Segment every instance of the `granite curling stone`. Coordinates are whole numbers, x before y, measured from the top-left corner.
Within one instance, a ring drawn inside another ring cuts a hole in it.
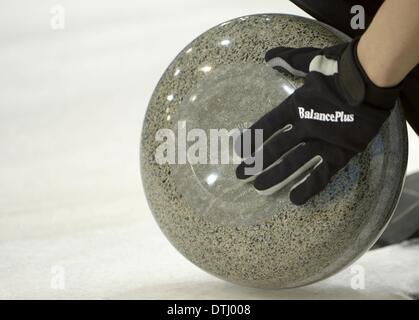
[[[149,206],[160,228],[176,249],[194,264],[213,275],[239,285],[263,288],[288,288],[306,285],[328,277],[348,266],[369,249],[380,236],[391,217],[399,198],[403,184],[407,160],[407,136],[405,122],[399,107],[396,108],[378,135],[365,152],[356,157],[334,177],[326,189],[303,206],[295,206],[289,201],[287,189],[268,197],[258,195],[251,184],[240,183],[235,177],[235,163],[222,164],[157,163],[156,151],[162,143],[157,137],[163,128],[178,133],[180,124],[188,129],[199,128],[206,132],[214,128],[246,128],[264,114],[278,105],[302,84],[302,80],[270,69],[263,60],[267,50],[278,46],[301,47],[326,47],[348,40],[347,36],[320,22],[296,16],[275,14],[242,17],[220,24],[198,37],[179,54],[164,73],[151,98],[143,125],[141,141],[141,175]]]

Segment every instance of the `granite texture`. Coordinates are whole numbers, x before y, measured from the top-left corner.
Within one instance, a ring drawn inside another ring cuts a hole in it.
[[[193,263],[217,277],[246,286],[270,288],[287,288],[305,285],[328,277],[342,269],[361,255],[373,245],[390,219],[398,200],[403,182],[407,159],[407,139],[406,128],[400,111],[397,107],[376,138],[365,152],[352,160],[347,167],[335,176],[325,191],[300,207],[290,204],[287,189],[269,197],[259,196],[249,184],[239,183],[234,177],[235,164],[221,165],[158,165],[155,160],[155,151],[160,142],[155,140],[157,130],[164,128],[176,129],[177,121],[184,120],[188,128],[204,129],[245,127],[276,106],[301,84],[301,80],[275,72],[264,65],[264,54],[268,49],[278,46],[304,47],[308,46],[325,47],[347,40],[342,34],[315,21],[295,16],[281,15],[256,15],[235,19],[213,28],[196,39],[179,54],[165,72],[151,98],[144,122],[141,140],[141,168],[143,183],[149,205],[159,226],[172,244]]]

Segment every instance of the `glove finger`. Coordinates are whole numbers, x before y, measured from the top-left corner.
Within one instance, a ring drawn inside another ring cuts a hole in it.
[[[340,170],[346,166],[352,157],[356,155],[355,152],[340,148],[322,141],[324,142],[310,142],[310,149],[316,154],[321,154],[322,161],[311,170],[304,178],[299,181],[290,189],[290,201],[297,205],[304,205],[309,199],[318,194],[325,189],[331,178]]]
[[[283,70],[288,72],[295,76],[301,77],[305,77],[310,70],[310,64],[314,57],[322,53],[322,49],[310,47],[300,48],[295,48],[279,47],[270,50],[266,53],[265,57],[265,61],[273,68],[279,70]]]
[[[277,107],[266,114],[254,123],[250,128],[243,131],[239,137],[235,140],[234,149],[236,154],[243,158],[247,158],[255,154],[257,150],[261,148],[263,144],[277,135],[288,131],[292,129],[292,124],[295,116],[292,109],[292,100],[293,95],[291,95]],[[263,137],[259,137],[261,133],[263,133]]]
[[[318,194],[326,187],[330,179],[335,173],[328,165],[324,160],[311,172],[307,175],[295,185],[292,188],[290,194],[290,201],[296,205],[302,205],[306,203],[309,199]]]
[[[236,177],[241,180],[245,180],[249,181],[249,178],[253,178],[277,163],[281,157],[282,157],[300,142],[294,130],[290,130],[278,134],[274,136],[260,149],[249,159],[247,159],[238,166],[236,170]]]
[[[316,166],[322,161],[321,157],[312,151],[305,143],[301,143],[295,148],[294,148],[282,158],[280,162],[258,176],[254,184],[254,186],[259,193],[265,195],[270,195],[280,190],[306,173],[310,169]]]

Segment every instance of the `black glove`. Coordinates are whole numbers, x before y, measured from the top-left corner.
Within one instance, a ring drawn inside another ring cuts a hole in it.
[[[417,65],[407,76],[404,81],[403,87],[401,89],[400,98],[402,106],[406,119],[410,125],[415,131],[419,137],[419,74],[419,65]]]
[[[356,37],[360,36],[366,31],[384,0],[324,0],[320,1],[316,0],[290,0],[303,10],[320,21],[325,23],[339,30],[352,37]],[[409,74],[403,82],[403,87],[400,94],[401,107],[404,112],[406,119],[419,137],[419,94],[418,90],[419,86],[419,64]],[[355,16],[351,12],[351,8],[355,5],[361,5],[365,10],[365,29],[355,29],[351,27],[351,21]]]
[[[370,81],[359,63],[356,52],[357,40],[324,49],[312,48],[276,48],[266,53],[266,60],[273,68],[287,71],[295,75],[305,77],[304,85],[298,89],[280,105],[264,116],[253,125],[250,132],[254,134],[256,129],[263,129],[263,147],[254,144],[250,147],[253,157],[257,159],[263,156],[263,170],[250,176],[247,169],[255,166],[244,161],[237,167],[236,174],[237,178],[245,181],[255,179],[254,186],[259,193],[269,195],[293,182],[290,194],[291,201],[297,205],[302,205],[325,188],[331,177],[346,165],[352,157],[365,150],[369,143],[377,134],[385,120],[389,117],[399,95],[399,86],[392,88],[379,88]]]

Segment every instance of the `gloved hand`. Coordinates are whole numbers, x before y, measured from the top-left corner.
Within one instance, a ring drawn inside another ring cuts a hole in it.
[[[303,10],[320,21],[329,25],[352,37],[356,37],[360,36],[366,31],[384,0],[377,0],[373,1],[367,0],[324,0],[320,1],[316,0],[290,0]],[[401,107],[404,112],[406,119],[419,137],[419,94],[418,90],[419,86],[419,65],[408,74],[403,83],[400,94]],[[365,28],[361,29],[353,29],[351,26],[351,21],[354,17],[350,9],[355,5],[361,5],[365,10]]]
[[[254,186],[259,193],[269,195],[293,182],[289,198],[295,205],[302,205],[325,188],[331,177],[346,165],[352,157],[365,150],[369,143],[376,135],[394,107],[400,91],[400,86],[389,88],[379,88],[370,81],[358,60],[356,52],[357,40],[324,49],[312,48],[275,48],[266,53],[266,62],[274,68],[285,70],[297,76],[305,77],[304,85],[298,89],[280,105],[257,121],[250,129],[254,136],[255,129],[263,129],[263,146],[252,144],[251,149],[253,157],[263,156],[263,169],[254,175],[249,175],[246,169],[255,166],[244,161],[236,168],[236,175],[238,179],[249,181],[254,179]]]

